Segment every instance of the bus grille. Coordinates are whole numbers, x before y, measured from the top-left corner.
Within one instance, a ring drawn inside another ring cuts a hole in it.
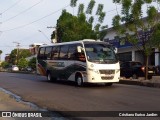
[[[103,80],[110,80],[114,78],[114,76],[104,76],[100,78]]]
[[[115,74],[115,70],[99,70],[99,71],[101,75],[101,79],[104,80],[112,80],[113,79]]]
[[[111,75],[111,74],[115,74],[115,70],[99,70],[100,74]]]

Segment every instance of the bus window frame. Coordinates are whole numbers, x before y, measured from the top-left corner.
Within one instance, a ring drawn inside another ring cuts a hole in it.
[[[59,60],[60,47],[61,46],[52,46],[51,56],[51,60]],[[58,52],[57,57],[54,57],[55,52],[54,54],[53,52],[54,48],[55,50],[58,49],[57,54]]]
[[[52,46],[47,46],[47,47],[45,47],[44,58],[45,60],[50,60],[51,59],[51,53],[53,48]],[[50,52],[48,54],[46,54],[46,50],[47,50],[47,48],[51,48]],[[50,54],[50,55],[49,54]],[[48,56],[49,55],[49,56]]]
[[[39,48],[38,57],[36,58],[43,60],[44,58],[45,51],[46,47],[41,47]],[[43,54],[39,54],[41,53],[41,49],[44,49]],[[42,55],[44,56],[41,56]]]
[[[68,60],[68,57],[69,45],[62,45],[60,46],[59,55],[59,59],[57,60]],[[65,55],[66,57],[63,56],[62,58],[61,55],[62,52],[61,51],[63,47],[67,47],[67,51]]]

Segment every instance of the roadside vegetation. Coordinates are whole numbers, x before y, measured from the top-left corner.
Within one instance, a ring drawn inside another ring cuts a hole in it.
[[[114,3],[119,4],[122,6],[121,13],[117,15],[113,18],[113,20],[112,24],[114,28],[117,33],[117,37],[116,39],[120,40],[122,42],[127,42],[131,43],[134,47],[142,53],[144,58],[145,58],[144,61],[146,68],[145,75],[145,79],[147,79],[148,75],[148,62],[149,56],[153,54],[154,52],[153,48],[159,48],[160,50],[160,14],[158,11],[159,8],[157,8],[153,5],[153,3],[157,4],[157,7],[160,3],[160,0],[113,0]],[[144,7],[146,7],[146,17],[144,17]]]
[[[95,0],[90,0],[86,9],[83,3],[79,4],[78,9],[78,13],[75,13],[75,8],[77,5],[77,1],[79,0],[71,0],[70,5],[73,9],[73,13],[66,12],[65,8],[57,21],[56,30],[55,32],[54,30],[52,36],[51,34],[51,39],[57,38],[57,42],[65,42],[78,40],[87,39],[102,39],[106,33],[103,32],[103,35],[100,31],[108,27],[107,26],[107,25],[102,26],[102,24],[104,20],[106,14],[103,10],[104,6],[103,4],[98,4],[97,10],[94,14],[93,12],[96,3]]]
[[[31,71],[29,72],[34,71],[36,70],[36,59],[35,57],[29,60],[25,59],[30,56],[31,56],[31,54],[29,50],[23,49],[19,49],[17,53],[17,49],[13,49],[15,50],[12,50],[10,56],[9,54],[9,58],[8,61],[5,61],[1,62],[0,67],[1,67],[1,71],[7,70],[11,71],[12,64],[13,65],[17,65],[20,71]]]

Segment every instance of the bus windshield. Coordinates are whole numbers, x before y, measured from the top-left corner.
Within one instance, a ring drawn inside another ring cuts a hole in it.
[[[84,43],[84,47],[85,47],[86,54],[88,61],[98,63],[113,63],[117,62],[117,58],[114,51],[112,46],[107,44],[103,42],[99,43],[101,42],[98,42],[94,43]]]

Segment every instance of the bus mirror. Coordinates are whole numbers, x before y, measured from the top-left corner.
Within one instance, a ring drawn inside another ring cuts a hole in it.
[[[82,47],[81,46],[77,46],[77,50],[79,54],[80,53],[82,52]]]
[[[118,51],[118,50],[115,46],[114,50],[116,54]]]

